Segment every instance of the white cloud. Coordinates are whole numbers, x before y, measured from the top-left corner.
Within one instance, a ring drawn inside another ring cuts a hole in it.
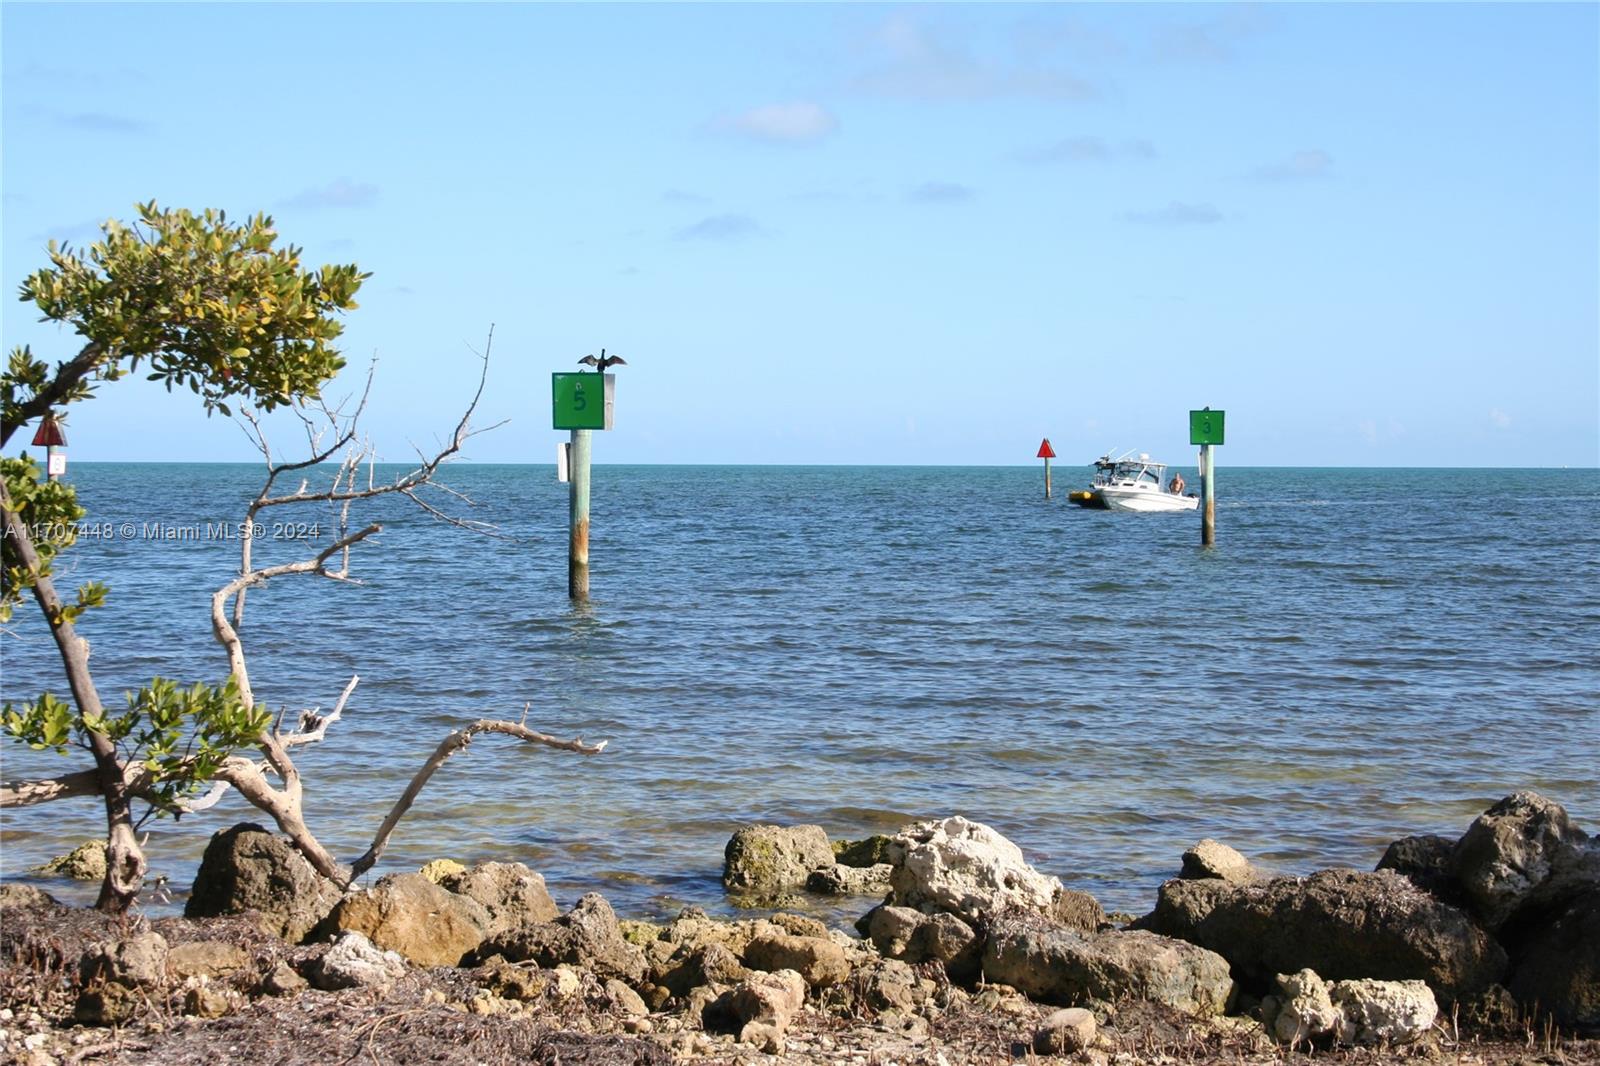
[[[762,141],[793,144],[815,143],[829,136],[837,130],[839,123],[835,116],[818,104],[806,101],[798,101],[756,107],[734,116],[721,120],[717,125],[722,129]]]
[[[1326,152],[1319,149],[1306,149],[1294,152],[1285,160],[1257,167],[1252,175],[1259,180],[1285,182],[1315,180],[1329,177],[1334,159]]]
[[[1509,429],[1512,425],[1512,420],[1511,416],[1499,408],[1494,408],[1489,411],[1489,419],[1491,424],[1495,429],[1502,430]]]

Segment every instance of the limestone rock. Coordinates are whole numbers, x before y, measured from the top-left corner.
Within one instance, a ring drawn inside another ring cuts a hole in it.
[[[791,971],[799,973],[811,988],[825,988],[849,979],[851,968],[843,949],[828,939],[779,933],[757,937],[750,942],[744,956],[745,963],[753,969],[772,972]]]
[[[1501,929],[1502,939],[1519,940],[1526,931],[1548,924],[1575,899],[1600,888],[1600,836],[1577,843],[1570,843],[1557,848],[1550,858],[1548,875],[1523,898],[1511,920]]]
[[[911,936],[903,956],[907,963],[936,962],[943,966],[951,980],[965,984],[978,976],[983,944],[975,930],[955,914],[942,913],[929,917],[918,925]]]
[[[818,919],[804,915],[780,912],[771,915],[768,921],[785,932],[797,936],[828,938],[829,932],[827,924]],[[765,931],[757,924],[755,936]]]
[[[696,987],[711,984],[727,987],[735,985],[749,976],[749,971],[729,948],[719,943],[710,943],[701,947],[683,946],[673,953],[660,970],[657,982],[671,991],[672,995],[683,996]]]
[[[460,862],[450,859],[437,859],[423,865],[418,872],[429,880],[437,884],[449,877],[466,872],[466,867]]]
[[[1033,1047],[1037,1053],[1047,1055],[1070,1055],[1088,1047],[1094,1042],[1097,1030],[1097,1024],[1093,1014],[1084,1008],[1070,1007],[1055,1011],[1044,1018],[1034,1036]]]
[[[726,1007],[739,1026],[739,1039],[775,1054],[783,1051],[783,1036],[794,1016],[805,1002],[806,983],[799,973],[791,970],[782,970],[775,972],[754,974],[725,996]]]
[[[156,987],[165,980],[169,948],[167,941],[159,933],[145,932],[131,936],[124,940],[98,943],[90,946],[81,957],[79,967],[81,979],[84,984],[102,981],[137,987]]]
[[[894,868],[890,878],[896,904],[930,912],[945,911],[975,918],[979,913],[1012,910],[1048,912],[1063,891],[1060,880],[1040,874],[1026,862],[1020,849],[991,827],[957,816],[941,820],[909,826],[893,839],[886,850]]]
[[[84,842],[65,855],[56,857],[37,869],[40,875],[64,877],[76,880],[99,881],[105,877],[107,867],[106,860],[106,842],[102,839]]]
[[[319,875],[290,844],[257,825],[247,823],[216,833],[207,846],[183,914],[190,918],[243,913],[250,910],[259,911],[263,930],[298,944],[332,909],[342,895],[337,887]]]
[[[406,971],[405,960],[396,952],[379,949],[360,932],[348,931],[339,936],[325,953],[313,961],[310,967],[311,984],[326,991],[357,987],[386,986],[399,979]]]
[[[480,987],[505,1000],[526,1001],[538,999],[549,986],[551,980],[539,970],[510,964],[502,956],[494,956],[485,962],[476,979]]]
[[[645,956],[639,947],[626,941],[611,905],[596,892],[582,897],[570,912],[551,922],[524,925],[486,940],[480,950],[481,954],[499,953],[512,962],[531,961],[549,967],[565,964],[587,967],[601,977],[617,977],[631,984],[638,984],[648,972]]]
[[[80,989],[73,1014],[79,1022],[97,1025],[116,1025],[124,1023],[146,1008],[149,992],[160,987],[166,979],[167,941],[153,931],[133,935],[124,940],[92,944],[81,956],[78,964]]]
[[[885,904],[875,908],[867,914],[865,921],[867,928],[863,931],[882,954],[887,957],[897,959],[903,957],[915,931],[927,917],[916,909]]]
[[[1059,924],[1085,932],[1097,932],[1107,919],[1104,909],[1095,897],[1086,892],[1064,889],[1055,900],[1047,915]]]
[[[1344,1015],[1333,1003],[1329,984],[1309,968],[1293,974],[1277,975],[1278,995],[1278,1009],[1271,1028],[1273,1035],[1281,1042],[1293,1046],[1327,1039],[1338,1040],[1345,1023]]]
[[[1413,1042],[1429,1030],[1438,1016],[1438,1005],[1429,987],[1422,981],[1349,980],[1329,983],[1308,968],[1291,975],[1277,975],[1277,1006],[1270,1030],[1280,1042],[1291,1045],[1325,1043],[1393,1046]]]
[[[1184,853],[1179,878],[1190,880],[1214,879],[1238,883],[1258,880],[1258,874],[1246,858],[1234,849],[1213,839],[1205,838]]]
[[[1194,1015],[1219,1014],[1227,1009],[1234,989],[1227,962],[1220,955],[1188,943],[1144,932],[1111,931],[1089,934],[1067,929],[1030,914],[1013,914],[994,920],[982,958],[982,973],[988,981],[1010,985],[1031,997],[1052,1003],[1076,1005],[1092,1001],[1113,1002],[1125,997],[1159,1002]]]
[[[296,994],[308,987],[308,981],[286,962],[279,962],[261,979],[254,992],[259,995],[279,996]]]
[[[548,891],[543,876],[521,863],[489,862],[439,878],[440,886],[476,901],[486,909],[490,919],[488,935],[496,935],[524,924],[552,921],[561,913]]]
[[[773,825],[746,825],[735,832],[725,848],[723,884],[729,891],[753,894],[769,893],[806,886],[811,871],[821,868],[832,868],[836,862],[826,834],[820,826],[808,825],[786,827]]]
[[[1525,898],[1550,874],[1553,856],[1565,847],[1583,843],[1588,837],[1572,823],[1563,807],[1534,792],[1518,792],[1502,800],[1476,819],[1455,846],[1451,859],[1451,872],[1462,887],[1473,910],[1490,930],[1501,928]]]
[[[888,846],[892,838],[882,834],[871,836],[858,841],[836,841],[832,843],[835,861],[841,865],[856,868],[869,868],[879,865],[889,864]]]
[[[811,871],[807,879],[806,888],[810,891],[828,895],[882,895],[890,889],[890,876],[894,867],[887,864],[879,864],[867,867],[857,867],[839,863]]]
[[[1451,873],[1451,858],[1456,842],[1437,835],[1420,835],[1402,838],[1391,843],[1377,865],[1376,870],[1390,869],[1408,878],[1420,888],[1447,902],[1460,905],[1463,898],[1460,886]]]
[[[1347,980],[1336,982],[1331,989],[1332,999],[1345,1018],[1344,1040],[1351,1043],[1372,1046],[1395,1046],[1413,1042],[1429,1031],[1439,1014],[1437,1000],[1425,982],[1417,980],[1403,981]]]
[[[353,892],[342,899],[317,930],[324,936],[357,931],[379,949],[395,951],[418,966],[456,966],[479,946],[491,924],[488,912],[478,902],[440,887],[421,874],[387,875],[365,892]]]
[[[217,941],[196,941],[172,946],[168,953],[167,964],[174,976],[181,980],[196,977],[212,978],[226,975],[244,968],[250,964],[250,956],[238,945]]]
[[[237,993],[230,995],[230,990],[213,986],[206,977],[196,977],[189,980],[184,988],[183,1009],[185,1014],[203,1018],[219,1018],[231,1012],[237,1004]]]
[[[615,978],[606,980],[605,987],[607,994],[611,1001],[626,1017],[643,1017],[649,1015],[649,1009],[637,992],[623,982]]]
[[[34,886],[12,882],[0,884],[0,908],[17,907],[60,906],[59,901],[44,891]]]
[[[875,1011],[897,1010],[907,1014],[913,1012],[927,997],[921,988],[918,976],[907,962],[889,959],[880,959],[858,969],[857,974],[861,989],[861,998],[867,1007]]]
[[[1311,969],[1328,979],[1369,978],[1392,980],[1421,979],[1447,999],[1472,994],[1499,980],[1507,965],[1506,952],[1463,912],[1432,897],[1394,871],[1325,870],[1304,878],[1284,877],[1243,885],[1214,881],[1169,880],[1162,886],[1155,912],[1136,923],[1138,927],[1198,944],[1225,956],[1240,979],[1264,988],[1275,974]]]
[[[1600,1030],[1600,885],[1574,899],[1550,921],[1524,938],[1509,989],[1521,1004],[1548,1012],[1558,1023],[1587,1032]]]

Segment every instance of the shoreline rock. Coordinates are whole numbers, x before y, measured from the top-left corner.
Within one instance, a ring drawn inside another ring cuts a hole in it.
[[[365,987],[416,1005],[407,1011],[493,1019],[534,1041],[538,1021],[579,1018],[603,1046],[641,1061],[720,1049],[819,1063],[837,1061],[840,1048],[870,1046],[913,1062],[935,1034],[1050,1054],[1099,1055],[1120,1025],[1149,1024],[1166,1033],[1208,1033],[1256,1051],[1272,1042],[1390,1046],[1426,1039],[1442,1001],[1491,1026],[1547,1017],[1575,1035],[1600,1028],[1600,903],[1595,844],[1548,800],[1518,793],[1472,824],[1480,844],[1450,847],[1447,870],[1437,841],[1390,847],[1382,871],[1328,870],[1301,877],[1264,877],[1226,845],[1204,840],[1184,855],[1184,875],[1162,884],[1155,911],[1128,930],[1111,927],[1095,900],[1028,866],[1015,845],[987,827],[957,817],[919,824],[856,859],[892,856],[892,896],[862,916],[860,940],[796,913],[716,921],[692,906],[666,922],[620,921],[605,898],[591,892],[561,914],[536,871],[507,862],[393,875],[336,899],[310,931],[292,934],[327,897],[313,880],[311,909],[268,891],[267,870],[292,879],[301,873],[278,839],[249,824],[219,833],[207,850],[211,904],[240,916],[125,922],[63,907],[30,886],[0,885],[0,964],[15,966],[53,950],[80,978],[54,1024],[138,1025],[150,1007],[199,1020],[288,1011],[300,995],[355,996]],[[762,832],[754,840],[806,840],[784,878],[821,855],[815,826],[796,834]],[[1476,877],[1477,892],[1452,882],[1456,868]],[[1516,854],[1536,855],[1512,878],[1510,860]],[[1437,894],[1418,886],[1423,875],[1436,878]]]

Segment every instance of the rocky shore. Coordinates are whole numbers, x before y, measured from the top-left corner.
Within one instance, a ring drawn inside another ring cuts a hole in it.
[[[208,847],[182,919],[115,918],[63,906],[30,885],[0,885],[0,1060],[34,1064],[278,1062],[793,1063],[1210,1063],[1317,1060],[1600,1063],[1600,847],[1554,801],[1520,792],[1487,809],[1458,839],[1413,836],[1393,843],[1372,871],[1327,870],[1300,877],[1266,875],[1227,845],[1205,839],[1186,852],[1146,916],[1106,916],[1096,900],[1031,867],[1012,841],[961,816],[907,826],[894,836],[834,843],[820,826],[744,826],[726,846],[723,883],[756,917],[718,921],[691,907],[665,923],[621,920],[597,893],[562,910],[538,873],[518,863],[438,863],[341,894],[281,839],[251,824],[220,831]],[[781,909],[801,892],[860,896],[862,916],[848,931]]]

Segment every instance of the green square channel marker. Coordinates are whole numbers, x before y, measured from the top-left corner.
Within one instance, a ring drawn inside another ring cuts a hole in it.
[[[1225,411],[1206,409],[1189,411],[1191,444],[1196,445],[1220,445],[1224,443],[1224,429]]]
[[[559,430],[590,429],[606,429],[604,373],[558,372],[552,374],[553,404],[553,428]]]

